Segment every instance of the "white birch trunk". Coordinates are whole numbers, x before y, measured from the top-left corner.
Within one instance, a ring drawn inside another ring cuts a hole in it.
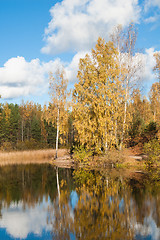
[[[59,111],[60,111],[58,106],[57,120],[57,129],[56,142],[56,154],[55,158],[59,157],[58,156],[58,147],[59,133]]]
[[[124,113],[124,117],[122,131],[121,139],[120,150],[122,149],[123,145],[125,130],[126,121],[127,109],[127,104],[128,96],[128,92],[129,78],[128,80],[129,76],[127,75],[126,85],[125,98]]]
[[[106,133],[105,146],[105,152],[109,151],[108,150],[108,146],[107,137],[107,133]]]

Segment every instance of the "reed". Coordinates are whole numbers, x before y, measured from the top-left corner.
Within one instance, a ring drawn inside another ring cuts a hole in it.
[[[56,152],[55,149],[47,149],[43,150],[39,150],[23,151],[3,152],[0,152],[0,166],[11,164],[24,164],[35,163],[39,164],[44,163],[49,163],[52,159],[53,161]],[[59,149],[58,153],[58,157],[62,157],[66,155],[68,153],[66,149]]]

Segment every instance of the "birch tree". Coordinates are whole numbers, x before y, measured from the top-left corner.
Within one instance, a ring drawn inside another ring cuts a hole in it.
[[[68,106],[67,98],[69,97],[69,93],[67,90],[67,88],[68,80],[66,79],[64,70],[57,69],[54,75],[51,72],[50,77],[50,83],[49,81],[50,87],[50,91],[51,101],[49,104],[48,108],[45,109],[45,116],[48,122],[52,122],[52,124],[55,124],[57,132],[56,137],[56,154],[55,158],[59,157],[58,156],[58,151],[59,137],[60,133],[65,133],[67,132],[68,118],[68,114],[67,110]]]
[[[154,122],[155,120],[158,124],[158,138],[160,141],[160,52],[158,52],[154,54],[154,56],[156,60],[156,64],[154,68],[154,70],[158,79],[158,82],[157,82],[153,84],[151,89],[150,92],[150,98],[152,110],[154,114]]]
[[[143,62],[140,54],[135,52],[135,46],[137,38],[137,31],[134,25],[134,24],[131,23],[126,29],[123,29],[121,25],[117,26],[111,35],[111,40],[113,41],[114,45],[117,49],[118,53],[118,57],[120,72],[120,76],[119,76],[123,85],[124,90],[123,113],[123,120],[121,136],[121,141],[120,148],[122,148],[124,142],[124,138],[129,124],[131,121],[131,117],[129,114],[128,110],[127,110],[130,98],[131,90],[136,83],[136,80],[139,79],[140,74],[138,74],[142,71],[143,67]]]
[[[105,43],[103,39],[99,38],[96,45],[95,49],[92,50],[91,56],[86,55],[84,59],[81,59],[79,64],[78,79],[79,80],[77,84],[75,84],[75,88],[73,92],[73,97],[74,105],[73,109],[74,115],[74,125],[77,130],[78,134],[78,139],[82,145],[84,145],[90,148],[95,148],[96,152],[99,149],[104,149],[106,150],[114,145],[118,144],[116,133],[117,132],[116,128],[120,121],[121,115],[121,108],[122,94],[121,84],[118,77],[119,75],[119,69],[117,61],[117,52],[114,47],[112,42]]]

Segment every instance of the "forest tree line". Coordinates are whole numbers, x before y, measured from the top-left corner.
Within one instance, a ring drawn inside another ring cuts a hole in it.
[[[77,77],[78,79],[71,94],[67,87],[68,82],[63,69],[56,70],[55,74],[50,73],[50,92],[51,100],[48,106],[43,106],[29,102],[23,102],[19,105],[6,103],[0,105],[0,144],[2,150],[9,149],[28,149],[52,147],[58,149],[58,145],[65,147],[83,146],[87,149],[91,149],[97,152],[105,151],[112,148],[121,149],[124,147],[132,147],[137,145],[141,145],[153,139],[160,141],[160,52],[155,54],[156,65],[154,71],[158,78],[157,82],[153,83],[148,96],[141,95],[141,87],[138,83],[141,81],[140,76],[143,75],[143,61],[140,54],[136,52],[135,47],[137,35],[134,24],[130,24],[128,28],[124,29],[120,26],[114,29],[109,42],[105,42],[103,39],[99,38],[94,49],[82,59],[80,59]]]
[[[1,150],[10,150],[14,149],[19,150],[31,149],[35,149],[47,147],[53,147],[55,140],[55,129],[53,125],[48,123],[42,118],[43,114],[42,108],[39,104],[35,104],[31,102],[22,103],[21,105],[16,104],[12,104],[4,103],[6,104],[1,104],[0,109],[0,136]]]

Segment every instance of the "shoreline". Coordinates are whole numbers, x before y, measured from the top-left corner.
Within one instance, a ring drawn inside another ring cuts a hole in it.
[[[87,167],[97,169],[114,168],[118,170],[128,170],[136,172],[141,172],[145,171],[145,162],[146,156],[144,155],[135,155],[131,151],[125,150],[121,152],[110,151],[112,152],[108,153],[111,155],[97,156],[94,158],[89,160],[87,164],[79,163],[78,165],[71,157],[67,149],[59,149],[58,152],[58,158],[56,159],[54,158],[56,151],[55,149],[44,149],[40,150],[17,151],[7,152],[0,152],[0,166],[10,165],[17,164],[40,164],[47,163],[56,166],[60,168],[66,168]]]
[[[41,150],[32,150],[18,151],[4,152],[0,152],[0,166],[16,164],[32,164],[30,163],[36,164],[51,163],[51,160],[54,158],[56,151],[55,149],[43,149]],[[60,157],[66,155],[67,153],[67,149],[59,149],[59,153],[58,151]]]

